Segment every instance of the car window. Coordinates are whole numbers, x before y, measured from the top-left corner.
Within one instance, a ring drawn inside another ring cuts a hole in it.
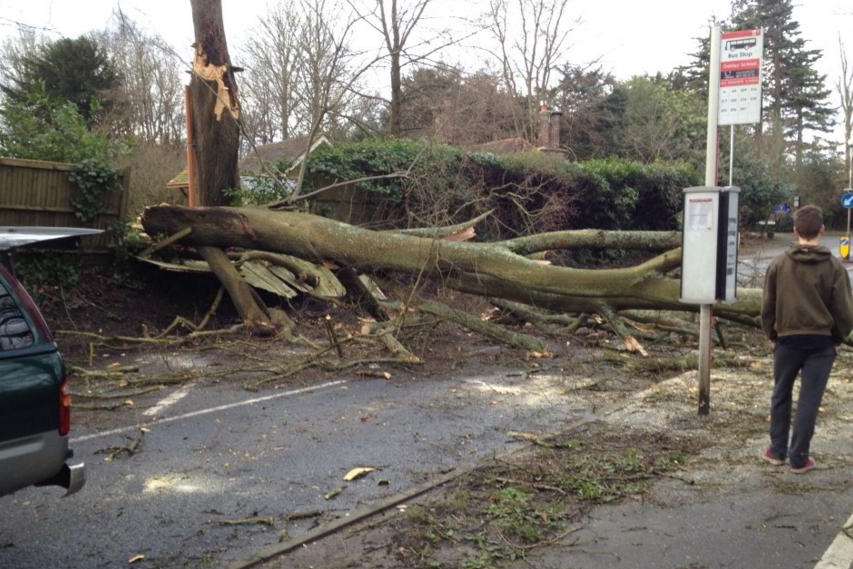
[[[34,337],[29,325],[19,307],[1,281],[0,284],[0,352],[20,349],[29,347],[34,344]]]

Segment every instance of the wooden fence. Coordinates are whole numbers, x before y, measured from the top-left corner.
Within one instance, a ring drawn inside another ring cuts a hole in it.
[[[124,171],[121,176],[122,191],[107,194],[103,212],[91,223],[84,223],[76,217],[71,201],[74,188],[68,177],[73,168],[73,164],[32,160],[0,158],[0,226],[85,227],[107,229],[116,222],[124,220],[126,215],[129,177],[129,171]],[[102,234],[98,236],[81,238],[81,247],[88,251],[105,250],[108,246],[109,236]]]

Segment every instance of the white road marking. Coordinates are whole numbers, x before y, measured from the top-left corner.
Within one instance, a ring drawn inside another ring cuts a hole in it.
[[[347,384],[348,380],[338,380],[317,385],[236,402],[199,410],[171,417],[167,417],[133,425],[85,435],[71,439],[70,443],[77,443],[133,431],[142,427],[148,427],[175,422],[196,417],[277,399],[317,391],[323,389]]]
[[[842,529],[815,567],[814,569],[850,569],[853,564],[853,536],[853,516],[852,514]]]
[[[165,409],[175,404],[188,395],[191,385],[185,387],[172,393],[155,404],[155,405],[143,412],[143,416],[155,416],[160,414]]]

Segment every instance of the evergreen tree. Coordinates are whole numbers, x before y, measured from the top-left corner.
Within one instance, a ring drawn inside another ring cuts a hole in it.
[[[735,29],[764,28],[764,68],[763,72],[764,110],[764,120],[770,126],[773,136],[779,138],[788,135],[794,139],[794,151],[799,160],[802,154],[804,132],[810,130],[826,131],[831,128],[833,111],[827,98],[831,92],[824,87],[825,77],[816,72],[814,65],[821,56],[821,50],[807,48],[807,42],[801,36],[799,24],[793,17],[793,0],[732,0],[732,24]]]
[[[683,87],[696,93],[706,100],[708,96],[708,85],[710,58],[710,38],[706,35],[703,37],[698,37],[694,38],[697,44],[696,51],[687,55],[691,56],[691,62],[687,65],[677,68],[677,70],[683,79]]]
[[[0,85],[0,89],[12,103],[26,103],[33,100],[33,95],[42,93],[55,101],[73,103],[89,126],[94,123],[102,99],[105,107],[109,105],[108,91],[118,85],[118,76],[105,51],[96,41],[88,37],[82,36],[76,39],[65,38],[45,44],[33,52],[22,56],[19,74]]]
[[[613,110],[608,103],[608,98],[615,88],[616,82],[612,75],[599,67],[590,68],[566,63],[558,70],[562,77],[553,94],[557,108],[562,112],[561,147],[570,149],[576,159],[582,160],[598,156],[605,156],[614,149],[609,147],[606,135],[614,119]]]
[[[826,76],[818,73],[814,66],[821,55],[820,50],[804,50],[793,55],[794,64],[785,84],[787,99],[785,108],[786,120],[786,137],[793,139],[793,146],[797,167],[802,163],[804,147],[804,132],[808,130],[822,132],[830,132],[835,123],[834,117],[835,109],[830,106],[828,101],[831,91],[825,84]]]

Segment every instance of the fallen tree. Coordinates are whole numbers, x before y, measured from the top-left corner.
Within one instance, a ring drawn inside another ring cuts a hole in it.
[[[234,247],[291,255],[314,263],[331,262],[363,272],[382,270],[441,278],[447,286],[468,293],[509,300],[561,312],[608,312],[629,309],[665,309],[690,311],[695,307],[679,303],[679,281],[666,275],[680,266],[680,260],[679,237],[676,232],[566,231],[539,234],[506,241],[486,243],[437,239],[410,233],[368,230],[311,214],[293,211],[273,211],[257,208],[186,208],[175,206],[156,206],[146,210],[142,218],[143,227],[151,235],[173,235],[190,227],[191,232],[180,242],[198,247]],[[626,249],[669,250],[639,265],[614,269],[583,269],[552,265],[526,256],[542,251],[577,248],[621,247]],[[759,313],[761,292],[757,289],[740,289],[738,303],[717,305],[717,314],[753,317]]]

